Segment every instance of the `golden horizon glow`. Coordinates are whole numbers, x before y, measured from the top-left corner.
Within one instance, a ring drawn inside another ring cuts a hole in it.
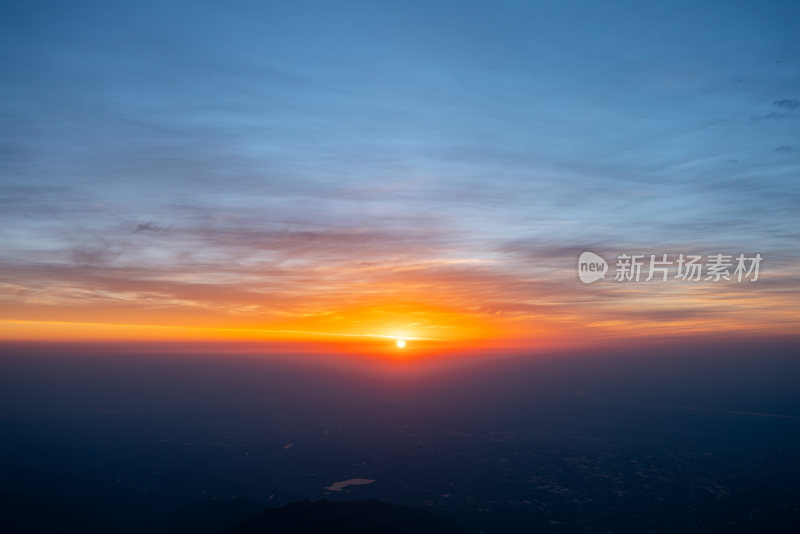
[[[190,287],[191,292],[167,301],[149,297],[143,288],[140,293],[79,292],[50,288],[34,299],[20,292],[0,302],[0,341],[225,341],[305,343],[358,352],[386,353],[389,339],[397,350],[396,340],[413,341],[414,354],[448,349],[467,350],[506,350],[587,345],[633,337],[742,332],[792,334],[800,320],[792,292],[769,291],[769,285],[718,285],[585,286],[572,279],[550,284],[533,284],[529,289],[517,286],[516,278],[490,276],[483,271],[449,280],[447,276],[434,280],[412,270],[413,277],[404,271],[401,280],[363,287],[356,285],[332,298],[302,295],[287,301],[276,294],[269,305],[246,304],[242,295],[223,293],[219,300],[201,300],[209,289]],[[175,292],[186,290],[184,285],[172,282]],[[721,310],[720,303],[735,304]],[[772,274],[777,283],[781,282],[777,273]]]

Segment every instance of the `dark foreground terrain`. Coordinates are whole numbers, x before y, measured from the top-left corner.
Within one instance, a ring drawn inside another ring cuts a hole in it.
[[[509,360],[406,375],[253,359],[159,355],[5,352],[0,365],[0,532],[198,532],[291,532],[289,524],[305,525],[320,532],[376,530],[375,521],[386,519],[391,528],[402,529],[416,521],[413,532],[535,533],[800,533],[800,369],[791,347],[734,345],[662,353]],[[340,484],[353,478],[363,481],[357,485]]]
[[[233,500],[218,500],[192,504],[152,519],[137,527],[128,527],[137,532],[155,534],[245,534],[290,533],[361,534],[464,534],[468,533],[450,521],[423,510],[389,504],[376,500],[334,502],[326,500],[295,502],[279,508],[265,508],[255,501]],[[5,498],[2,509],[4,532],[105,532],[112,526],[95,523],[87,517],[81,519],[66,509],[56,511],[45,505],[37,509]]]
[[[230,534],[257,534],[271,532],[301,533],[310,532],[352,534],[460,534],[465,532],[449,522],[425,511],[383,503],[376,500],[343,502],[339,503],[324,500],[312,503],[308,501],[294,503],[278,509],[268,509],[229,531]]]

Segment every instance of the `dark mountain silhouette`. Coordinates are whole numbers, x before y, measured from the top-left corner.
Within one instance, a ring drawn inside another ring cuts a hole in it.
[[[255,517],[228,531],[227,534],[257,534],[267,533],[304,534],[425,534],[466,534],[466,531],[446,520],[423,510],[389,504],[376,500],[337,502],[322,500],[316,502],[304,501],[293,503],[281,508],[269,509],[263,511]]]
[[[295,502],[280,508],[266,508],[258,501],[239,499],[205,501],[184,506],[146,521],[141,521],[141,510],[122,512],[119,506],[107,509],[95,505],[100,499],[48,500],[0,492],[0,532],[12,532],[46,534],[63,532],[141,534],[332,534],[468,534],[451,522],[424,510],[388,504],[377,500],[334,502],[325,500]]]
[[[258,501],[241,499],[221,499],[189,504],[148,522],[141,531],[146,534],[173,534],[177,533],[206,534],[217,534],[256,516],[264,508],[264,504]]]

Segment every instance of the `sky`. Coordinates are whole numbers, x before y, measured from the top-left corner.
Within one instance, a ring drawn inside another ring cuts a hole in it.
[[[2,2],[0,14],[0,340],[232,340],[377,348],[405,338],[409,347],[476,347],[519,350],[676,335],[788,335],[800,328],[800,41],[795,30],[800,8],[796,2],[142,2]],[[665,255],[762,255],[758,281],[614,281],[614,262],[619,254]],[[582,251],[596,252],[611,264],[609,277],[589,285],[578,281],[577,258]]]

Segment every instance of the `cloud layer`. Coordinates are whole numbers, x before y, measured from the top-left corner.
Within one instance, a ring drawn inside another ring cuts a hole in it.
[[[593,331],[596,335],[730,330],[797,331],[798,186],[798,48],[791,23],[794,4],[729,8],[723,23],[716,9],[688,4],[683,11],[665,7],[605,8],[582,2],[578,9],[511,2],[500,5],[364,6],[332,9],[327,3],[230,9],[217,5],[111,7],[2,7],[0,113],[0,317],[4,321],[72,321],[379,334],[414,331],[419,337],[490,337],[531,341]],[[761,253],[766,259],[758,284],[600,284],[588,287],[578,283],[574,263],[583,249],[606,253]]]

